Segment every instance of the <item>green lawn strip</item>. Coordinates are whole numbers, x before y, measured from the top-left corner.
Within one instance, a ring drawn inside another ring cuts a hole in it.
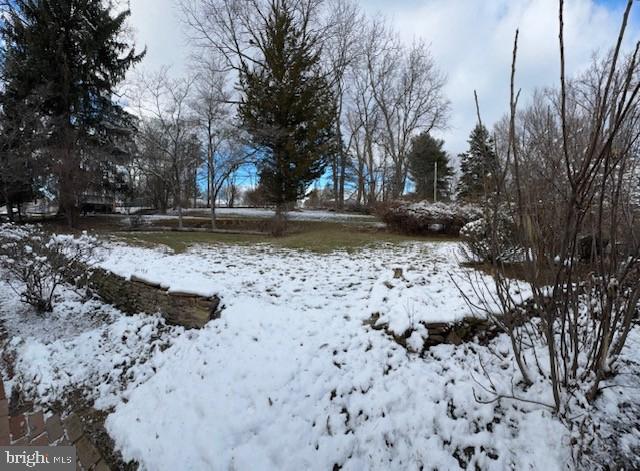
[[[223,244],[251,245],[264,243],[279,247],[325,253],[337,250],[354,250],[381,243],[399,243],[415,241],[440,241],[453,239],[441,237],[418,237],[395,234],[384,231],[361,230],[334,223],[314,223],[298,226],[297,231],[278,238],[268,235],[228,234],[197,232],[116,232],[111,235],[132,244],[147,246],[162,245],[168,246],[177,253],[183,252],[194,245]]]

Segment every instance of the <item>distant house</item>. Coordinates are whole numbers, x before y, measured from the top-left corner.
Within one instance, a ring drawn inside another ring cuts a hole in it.
[[[116,202],[115,196],[103,194],[87,194],[82,194],[81,198],[80,209],[83,214],[90,213],[111,213],[115,212]]]

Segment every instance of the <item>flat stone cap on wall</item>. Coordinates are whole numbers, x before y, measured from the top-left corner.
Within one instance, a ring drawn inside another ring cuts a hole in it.
[[[94,268],[88,280],[88,286],[98,294],[102,299],[129,314],[145,313],[150,314],[160,313],[170,324],[179,325],[190,328],[201,328],[208,322],[219,317],[220,298],[216,296],[207,297],[191,293],[176,291],[170,291],[159,284],[134,276],[128,279],[103,269]]]

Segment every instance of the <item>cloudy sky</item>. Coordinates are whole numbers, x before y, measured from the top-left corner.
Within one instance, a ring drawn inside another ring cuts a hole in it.
[[[446,92],[453,108],[448,128],[441,133],[448,151],[454,154],[465,150],[467,137],[475,122],[474,89],[478,90],[484,121],[491,124],[503,115],[508,106],[508,82],[513,38],[516,28],[520,28],[517,86],[521,88],[523,101],[530,98],[535,88],[558,83],[559,61],[557,47],[557,0],[359,0],[364,9],[371,15],[384,15],[394,24],[404,40],[410,42],[416,38],[423,38],[429,45],[437,63],[448,77]],[[567,51],[567,66],[570,72],[582,69],[588,64],[594,51],[604,51],[613,46],[626,2],[622,0],[565,0],[565,40]],[[152,69],[169,64],[176,74],[184,71],[189,50],[174,0],[130,0],[132,15],[131,22],[136,34],[136,41],[139,46],[147,45],[148,52],[142,67]],[[636,6],[627,36],[628,44],[640,38],[640,6]]]

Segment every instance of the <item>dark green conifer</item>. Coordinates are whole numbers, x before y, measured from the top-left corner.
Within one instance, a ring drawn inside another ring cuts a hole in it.
[[[482,125],[478,124],[473,130],[468,141],[469,145],[469,150],[459,156],[461,160],[461,174],[457,189],[457,194],[459,199],[465,201],[479,201],[487,194],[493,192],[493,185],[492,183],[499,173],[500,167],[498,158],[494,148],[494,144],[487,129]]]
[[[5,86],[1,99],[3,108],[18,107],[23,114],[22,119],[28,123],[37,123],[25,144],[32,148],[38,161],[37,167],[55,178],[60,208],[66,215],[71,226],[76,223],[82,194],[91,186],[103,180],[116,147],[131,126],[131,118],[114,99],[114,87],[123,80],[128,69],[141,60],[144,54],[137,54],[127,41],[124,33],[126,20],[130,14],[129,9],[116,14],[111,5],[101,0],[16,0],[5,16],[0,32],[3,42],[3,58],[2,69]]]
[[[423,199],[432,200],[434,195],[434,179],[437,163],[437,195],[438,201],[447,200],[450,198],[450,180],[453,172],[449,162],[448,154],[443,149],[444,141],[433,138],[429,133],[422,133],[412,139],[411,149],[408,155],[408,161],[410,176],[415,185],[415,193],[418,198]]]
[[[279,214],[289,205],[303,197],[309,184],[320,177],[324,172],[331,150],[334,111],[331,88],[319,68],[320,55],[319,38],[307,29],[307,23],[297,16],[294,2],[289,0],[272,0],[258,47],[261,53],[256,63],[242,67],[240,81],[243,94],[239,112],[244,129],[249,133],[253,145],[259,152],[259,169],[260,183],[269,202],[276,205]]]

